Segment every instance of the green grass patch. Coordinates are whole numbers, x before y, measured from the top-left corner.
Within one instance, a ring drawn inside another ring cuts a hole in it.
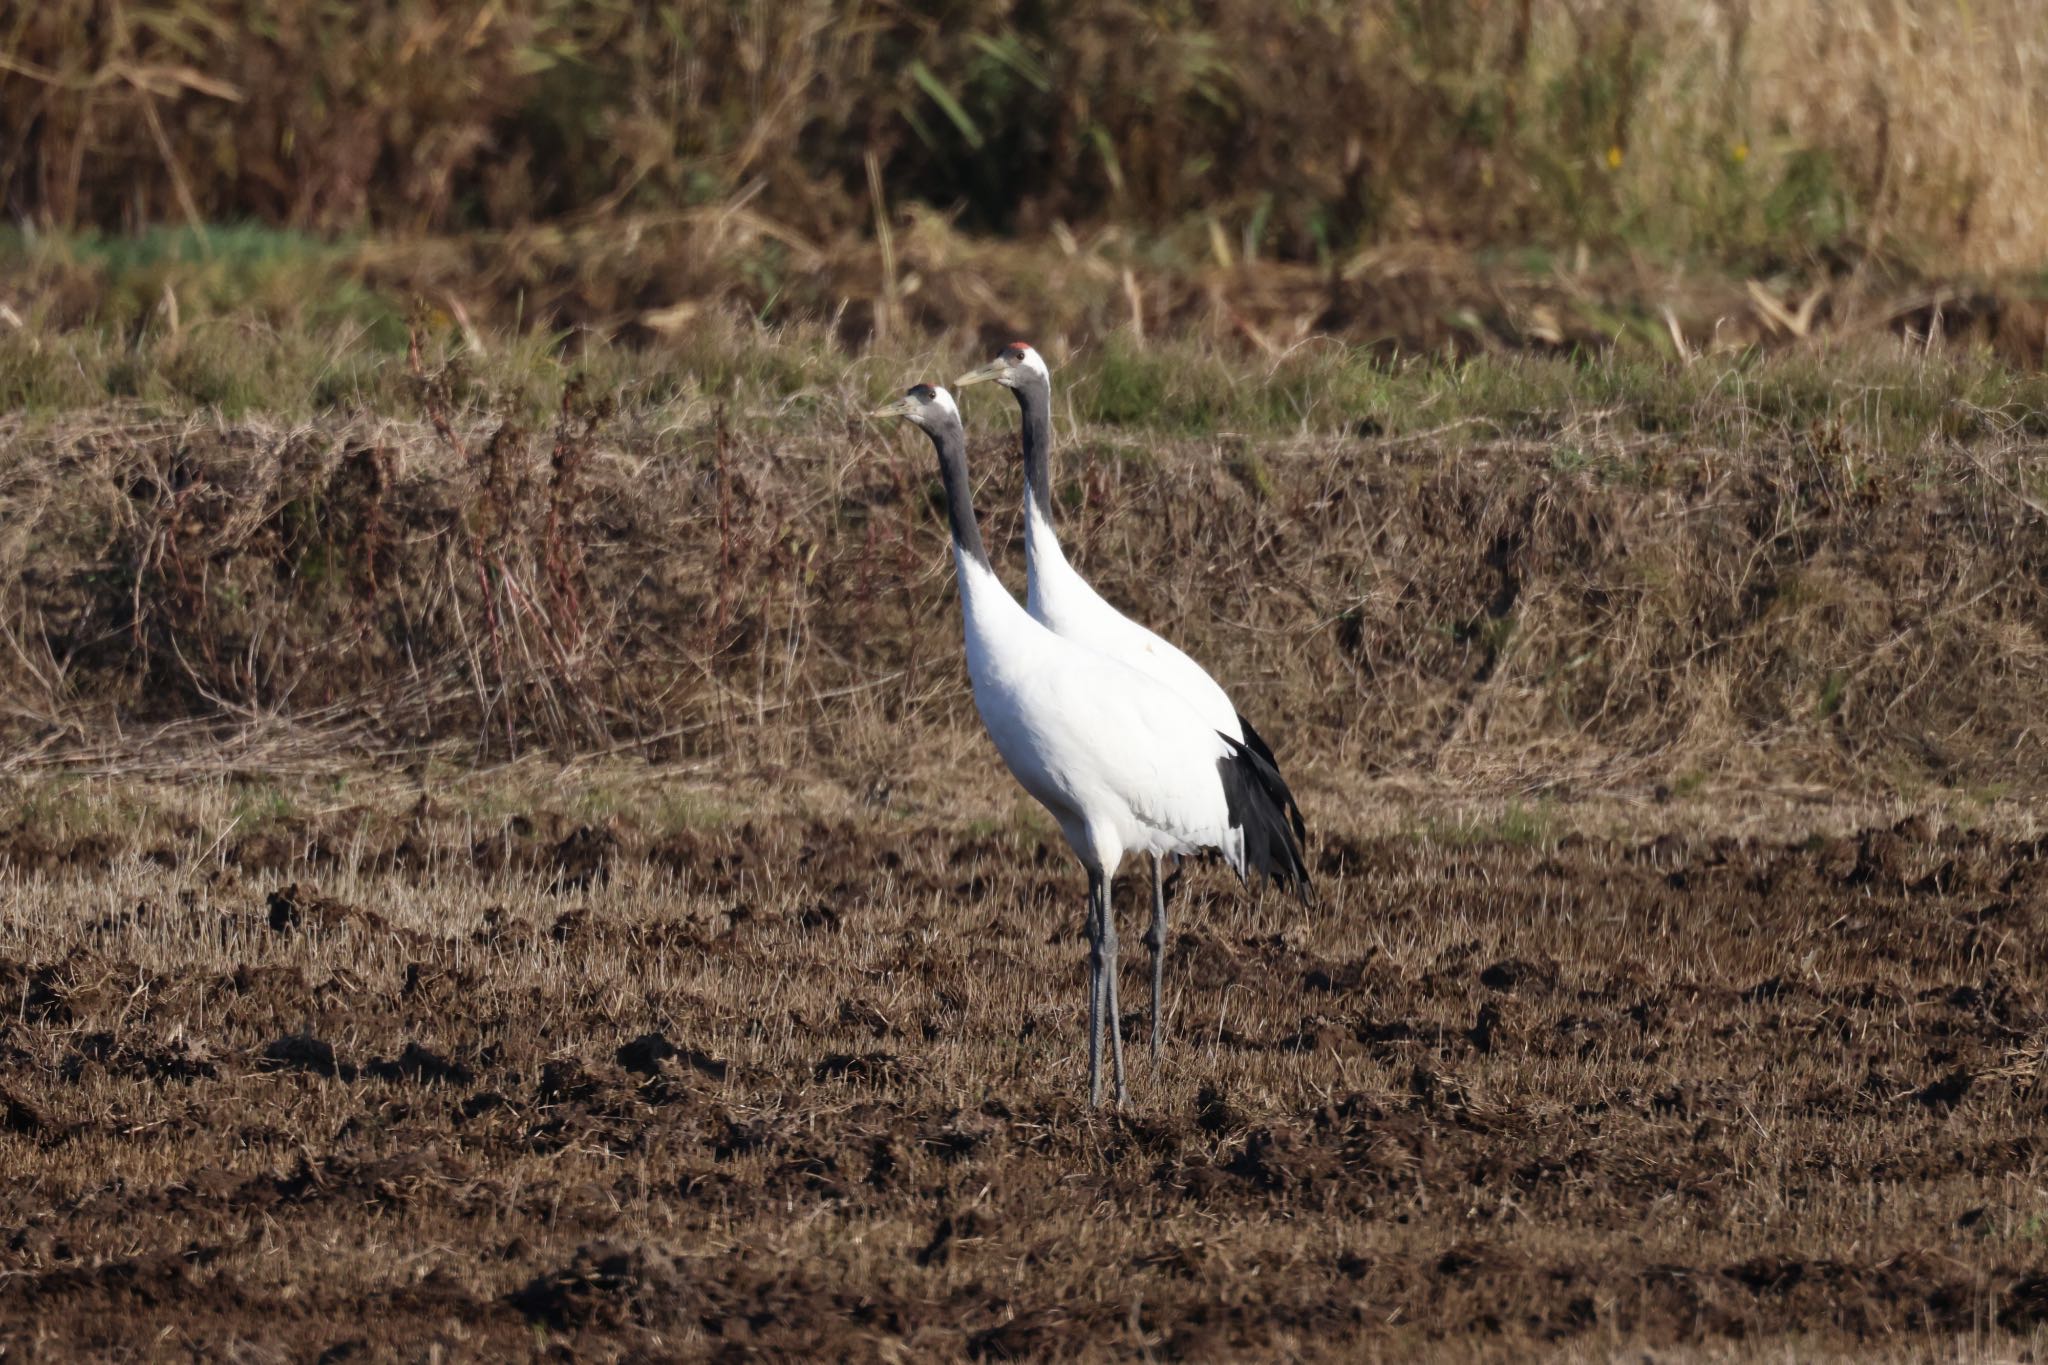
[[[1431,820],[1424,825],[1421,835],[1428,842],[1447,847],[1475,847],[1491,845],[1506,845],[1516,847],[1539,847],[1554,842],[1558,814],[1551,799],[1544,797],[1533,803],[1510,799],[1498,812],[1450,821]]]
[[[342,410],[420,419],[420,387],[406,360],[408,328],[423,335],[425,364],[452,409],[539,424],[548,421],[572,381],[666,425],[706,426],[721,408],[731,426],[790,428],[842,420],[914,380],[948,376],[978,357],[980,345],[957,337],[868,350],[822,321],[768,325],[738,310],[707,304],[687,322],[659,332],[471,326],[434,299],[405,298],[367,283],[365,245],[247,227],[208,231],[159,230],[132,237],[0,235],[0,267],[19,269],[32,283],[21,325],[0,324],[0,408],[39,417],[123,403],[171,417],[201,413],[303,420]],[[1621,327],[1608,348],[1559,353],[1490,350],[1467,356],[1397,354],[1324,336],[1273,356],[1190,336],[1148,341],[1119,329],[1073,346],[1054,376],[1059,417],[1144,437],[1308,435],[1363,438],[1546,439],[1553,470],[1614,483],[1657,477],[1622,446],[1640,436],[1676,436],[1729,448],[1784,441],[1894,457],[1953,441],[2005,434],[2048,435],[2048,375],[2015,367],[1984,349],[1908,347],[1887,337],[1675,359],[1660,328]],[[1005,404],[970,396],[969,423],[1012,423]],[[1256,470],[1234,469],[1258,493]]]

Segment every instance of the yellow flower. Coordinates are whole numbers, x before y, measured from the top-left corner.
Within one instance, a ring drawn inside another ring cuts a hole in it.
[[[1618,144],[1609,146],[1606,155],[1606,163],[1610,169],[1617,169],[1622,165],[1624,157],[1622,148]]]
[[[1742,163],[1748,159],[1750,149],[1746,141],[1739,141],[1734,144],[1731,154],[1735,162]]]

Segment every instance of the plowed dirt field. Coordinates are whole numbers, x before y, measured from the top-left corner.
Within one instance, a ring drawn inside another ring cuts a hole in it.
[[[1573,834],[1569,810],[1538,832],[1497,822],[1318,840],[1321,907],[1244,897],[1219,867],[1190,868],[1175,898],[1166,1061],[1149,1064],[1138,883],[1120,884],[1134,1102],[1120,1114],[1084,1106],[1079,878],[1056,837],[1021,825],[869,818],[579,822],[542,802],[485,817],[420,799],[233,823],[208,816],[18,822],[0,855],[0,1358],[501,1359],[548,1351],[583,1358],[1316,1358],[1651,1353],[2014,1357],[2048,1322],[2042,1027],[2048,1023],[2048,841],[1973,831],[1935,817],[1712,836],[1646,802],[1631,833]]]

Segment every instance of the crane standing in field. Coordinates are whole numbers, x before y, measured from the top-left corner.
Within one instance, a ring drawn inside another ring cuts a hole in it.
[[[905,418],[927,433],[937,452],[945,491],[964,627],[967,665],[977,710],[1012,776],[1052,814],[1088,875],[1090,1101],[1100,1104],[1102,1032],[1107,1015],[1117,1104],[1127,1098],[1117,1001],[1117,940],[1110,885],[1126,851],[1160,857],[1216,849],[1243,879],[1258,873],[1307,891],[1307,873],[1289,817],[1291,798],[1274,767],[1240,740],[1219,732],[1176,691],[1115,659],[1056,635],[1020,607],[993,571],[977,527],[965,458],[965,435],[957,407],[945,389],[920,384],[873,416]]]
[[[1278,780],[1277,791],[1297,846],[1307,837],[1297,802],[1280,778],[1274,753],[1218,683],[1186,653],[1112,607],[1067,561],[1052,522],[1050,464],[1052,429],[1049,368],[1033,346],[1013,341],[988,364],[955,380],[956,389],[991,380],[1013,391],[1021,411],[1029,614],[1057,635],[1119,660],[1178,693],[1208,725],[1260,757]],[[1157,1061],[1163,1042],[1162,995],[1167,926],[1162,854],[1152,857],[1153,917],[1146,939],[1152,954],[1152,1054]]]

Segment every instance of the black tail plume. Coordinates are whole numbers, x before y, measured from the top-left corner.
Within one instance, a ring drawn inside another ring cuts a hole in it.
[[[1244,744],[1270,767],[1284,803],[1284,808],[1298,843],[1306,844],[1306,830],[1303,816],[1292,794],[1279,774],[1277,758],[1268,744],[1240,711],[1236,716],[1244,737]]]
[[[1218,760],[1230,823],[1244,835],[1244,862],[1242,873],[1247,879],[1261,873],[1283,888],[1291,888],[1306,905],[1315,903],[1300,841],[1287,816],[1295,802],[1274,765],[1244,743],[1223,735],[1232,752]]]

